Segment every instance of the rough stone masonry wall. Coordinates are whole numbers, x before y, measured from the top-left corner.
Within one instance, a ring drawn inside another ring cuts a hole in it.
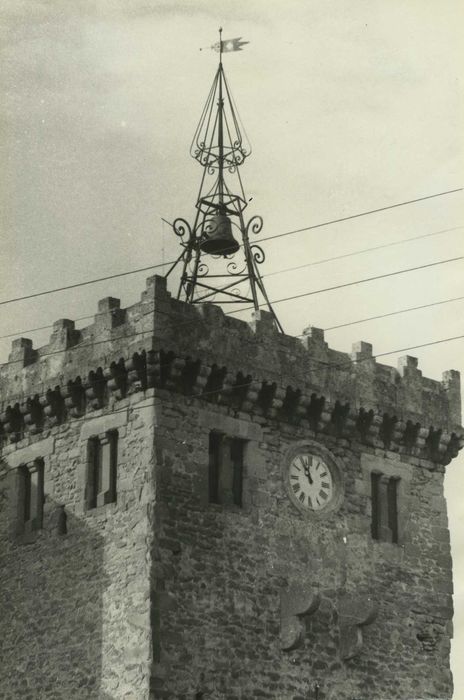
[[[320,700],[369,700],[451,698],[452,680],[449,668],[452,607],[451,561],[443,487],[443,467],[428,461],[332,435],[228,410],[220,406],[204,407],[198,401],[163,393],[156,444],[159,484],[155,554],[156,582],[160,594],[159,647],[152,684],[153,698],[181,698],[302,700],[310,697],[315,681],[320,682]],[[343,461],[345,496],[340,509],[327,518],[313,521],[302,515],[289,500],[283,484],[282,465],[286,448],[308,438],[324,445]],[[213,428],[247,440],[242,507],[208,504],[208,434]],[[371,539],[369,468],[380,468],[401,475],[406,485],[400,505],[405,532],[399,545]],[[288,652],[281,648],[281,595],[296,586],[320,598],[319,608],[307,617],[304,644]],[[353,595],[374,603],[378,616],[362,629],[361,653],[351,659],[343,659],[341,631],[344,599]]]
[[[448,670],[451,567],[442,484],[443,469],[462,446],[459,374],[451,369],[441,382],[423,378],[414,357],[402,358],[397,369],[376,362],[369,343],[355,343],[351,355],[329,349],[320,329],[309,327],[300,339],[277,333],[265,312],[249,324],[229,316],[211,304],[198,308],[170,298],[163,278],[152,277],[139,302],[124,310],[114,298],[101,299],[94,323],[78,331],[68,318],[55,322],[49,344],[36,350],[29,339],[14,340],[9,362],[0,368],[0,442],[2,447],[1,570],[0,688],[5,697],[137,699],[146,698],[151,654],[157,663],[151,674],[151,697],[226,697],[303,698],[307,683],[320,679],[323,697],[384,698],[388,676],[388,697],[449,697],[451,683]],[[328,519],[315,524],[303,519],[282,493],[281,460],[285,446],[308,435],[339,452],[345,463],[346,495],[340,510]],[[96,513],[82,511],[83,427],[101,414],[121,416],[128,409],[120,425],[123,447],[117,505]],[[223,509],[205,503],[208,432],[224,419],[228,417],[227,429],[248,440],[243,510]],[[12,474],[24,451],[45,459],[47,501],[44,529],[30,545],[12,538]],[[384,470],[400,477],[407,487],[402,518],[409,516],[406,540],[397,546],[370,541],[368,473],[374,460]],[[309,630],[303,646],[290,654],[278,650],[280,600],[289,602],[296,582],[301,582],[307,609],[318,590],[321,604],[306,620]],[[377,621],[364,620],[362,653],[349,662],[339,654],[361,630],[353,621],[353,594],[359,592],[378,605]],[[57,507],[66,505],[70,534],[59,538],[53,524]],[[155,526],[150,515],[159,490],[152,472],[154,447],[163,489]],[[163,422],[156,429],[153,411],[141,407],[156,395],[164,405]],[[432,664],[444,669],[430,678]]]
[[[148,547],[153,528],[151,520],[153,448],[153,396],[136,395],[84,417],[72,419],[36,435],[4,447],[0,475],[0,693],[2,700],[71,700],[112,699],[141,700],[148,697],[151,650]],[[88,436],[108,430],[118,429],[118,467],[117,502],[84,511],[84,475]],[[28,539],[16,533],[17,494],[15,487],[17,466],[37,456],[44,458],[45,484],[44,528]],[[67,535],[57,533],[58,508],[63,505],[67,514]]]

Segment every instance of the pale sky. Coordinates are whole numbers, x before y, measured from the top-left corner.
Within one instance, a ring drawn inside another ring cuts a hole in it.
[[[217,41],[217,27],[224,26],[224,38],[241,37],[250,42],[242,52],[225,55],[224,67],[254,152],[241,171],[248,197],[254,197],[247,212],[264,216],[262,237],[463,186],[462,30],[464,9],[460,0],[325,0],[234,0],[230,2],[207,0],[107,0],[83,2],[64,0],[3,0],[0,11],[1,79],[0,133],[2,228],[0,300],[174,259],[178,251],[178,240],[160,219],[192,218],[201,169],[189,156],[190,143],[217,65],[217,53],[198,50]],[[262,268],[271,300],[409,267],[463,255],[463,193],[459,193],[265,243],[267,259]],[[463,260],[429,269],[284,303],[274,307],[287,333],[298,334],[309,324],[324,327],[463,295]],[[95,313],[98,299],[110,295],[120,297],[124,306],[138,301],[146,273],[1,307],[0,334],[16,333],[32,337],[36,347],[47,342],[48,331],[26,334],[23,330]],[[331,347],[349,352],[354,341],[367,340],[380,353],[464,334],[462,301],[326,332]],[[447,489],[455,571],[455,639],[452,650],[457,700],[464,697],[464,669],[457,662],[464,657],[464,512],[462,501],[464,457],[460,457],[448,468]],[[410,351],[425,375],[438,380],[446,369],[464,370],[463,339]],[[283,269],[382,244],[434,233],[427,238],[287,273],[273,274]],[[11,339],[0,340],[0,361],[6,360]],[[396,366],[398,353],[381,359]]]

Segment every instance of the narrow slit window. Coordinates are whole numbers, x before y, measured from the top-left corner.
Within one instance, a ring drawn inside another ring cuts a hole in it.
[[[209,501],[212,503],[219,503],[219,491],[218,486],[222,447],[222,434],[215,432],[211,432],[209,436]]]
[[[397,544],[399,540],[398,507],[398,503],[399,479],[395,477],[389,477],[380,473],[371,473],[371,533],[373,539]]]
[[[117,431],[110,431],[103,435],[91,437],[88,442],[87,499],[87,508],[92,509],[116,501],[117,493],[117,473],[118,451],[118,435]]]
[[[242,506],[243,459],[245,442],[237,438],[231,438],[219,432],[212,431],[209,436],[209,502],[217,504]]]
[[[234,504],[240,507],[242,506],[242,492],[243,470],[244,441],[239,439],[232,439],[230,447],[231,451],[232,471],[232,491]]]
[[[371,528],[372,538],[377,540],[381,538],[379,538],[380,523],[379,500],[379,490],[380,474],[376,473],[371,473],[371,509],[372,513],[371,520]]]
[[[398,505],[397,501],[398,497],[398,479],[390,478],[388,482],[387,490],[388,512],[388,524],[391,534],[391,542],[398,544]]]
[[[37,459],[29,465],[22,465],[20,473],[21,486],[20,491],[20,525],[22,530],[26,532],[43,528],[44,480],[44,467],[42,459]]]

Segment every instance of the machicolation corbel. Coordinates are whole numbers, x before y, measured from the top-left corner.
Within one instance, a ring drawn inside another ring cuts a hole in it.
[[[360,436],[362,441],[365,442],[371,437],[371,427],[373,423],[374,417],[374,413],[373,409],[367,410],[361,407],[359,410],[358,416],[356,420],[355,426]]]
[[[21,406],[21,412],[23,416],[25,429],[29,430],[32,434],[36,434],[42,430],[44,420],[43,409],[38,394],[32,398],[28,398]]]
[[[459,436],[455,433],[452,433],[451,435],[442,461],[445,466],[449,464],[458,454],[460,449],[464,446],[464,436]]]
[[[368,372],[361,371],[354,378],[360,398],[365,397],[367,406],[374,405],[369,398],[376,372],[386,387],[383,407],[375,410],[361,407],[356,416],[350,408],[350,401],[343,399],[344,384],[333,387],[338,398],[334,404],[328,383],[326,397],[310,390],[319,383],[314,384],[312,374],[301,374],[299,386],[292,374],[281,383],[273,380],[277,375],[273,368],[268,378],[254,379],[251,364],[241,371],[232,370],[225,365],[203,363],[200,359],[179,355],[176,344],[174,350],[139,350],[127,358],[118,358],[103,368],[92,369],[82,381],[79,376],[40,395],[34,393],[4,408],[1,421],[2,442],[16,442],[22,439],[26,431],[32,435],[60,423],[67,417],[79,417],[90,411],[102,408],[110,397],[119,400],[134,392],[154,387],[182,393],[226,406],[231,410],[261,415],[273,420],[301,425],[315,432],[325,431],[333,436],[359,440],[372,446],[414,455],[444,465],[448,464],[462,446],[463,438],[455,421],[461,416],[452,408],[459,403],[459,373],[452,371],[445,373],[442,385],[427,379],[431,409],[426,419],[431,428],[422,427],[414,419],[418,414],[414,407],[417,403],[417,395],[408,410],[401,388],[401,381],[396,370],[368,361]],[[31,340],[19,339],[13,343],[10,359],[19,364],[13,368],[11,392],[16,401],[19,372],[26,364],[41,359],[40,351],[33,351]],[[403,378],[423,390],[423,381],[414,358],[403,358]],[[55,323],[53,334],[66,345],[73,342],[69,334],[75,333],[72,321],[65,319]],[[312,327],[305,340],[321,352],[327,351],[322,330]],[[102,314],[126,313],[119,309],[119,300],[108,298],[101,303]],[[364,357],[371,358],[372,348],[367,342],[354,345],[354,351]],[[301,349],[296,340],[290,349],[297,359]],[[352,400],[351,383],[346,384],[346,398]],[[92,326],[82,335],[94,337],[96,329]],[[75,347],[70,354],[73,365],[78,351]],[[437,412],[442,405],[444,409],[443,422]],[[23,379],[27,381],[30,372],[26,369]],[[130,319],[139,317],[131,310]],[[228,322],[221,314],[221,324]],[[446,414],[446,400],[451,406]],[[41,382],[45,374],[39,374]]]
[[[289,422],[294,422],[296,418],[300,418],[303,412],[299,411],[302,393],[300,389],[295,389],[291,386],[287,386],[280,413],[280,417]]]
[[[203,392],[204,396],[209,400],[215,402],[220,402],[220,397],[219,395],[223,388],[224,382],[227,372],[226,367],[213,364],[210,370]]]
[[[239,371],[236,375],[235,380],[231,383],[230,392],[230,398],[232,406],[237,410],[241,409],[246,399],[253,380],[250,374],[246,375]]]
[[[414,423],[409,420],[406,423],[402,437],[402,442],[406,448],[410,450],[416,446],[417,440],[419,436],[420,427],[421,427],[419,422]]]
[[[125,397],[127,392],[127,372],[123,357],[117,362],[112,362],[109,368],[106,368],[103,373],[103,376],[106,381],[108,390],[114,395],[116,399],[121,399]]]
[[[307,411],[307,417],[309,422],[310,428],[314,431],[318,431],[319,424],[325,404],[325,399],[323,396],[319,397],[314,393],[311,396]]]
[[[270,383],[263,381],[257,397],[257,403],[263,415],[266,416],[270,413],[273,403],[277,388],[276,382]]]
[[[247,388],[246,395],[242,404],[241,410],[248,412],[253,413],[256,403],[257,403],[260,389],[260,382],[251,378],[250,377],[250,382]]]
[[[19,403],[17,403],[13,406],[8,406],[3,414],[2,413],[1,419],[5,436],[13,443],[19,441],[22,437],[24,433],[24,424],[23,417],[21,413]]]
[[[379,429],[379,437],[383,443],[385,449],[390,449],[391,444],[394,436],[394,432],[396,424],[398,419],[396,416],[392,416],[386,413],[383,414],[382,422]]]
[[[98,409],[103,406],[105,393],[106,379],[103,374],[103,370],[100,366],[96,371],[90,371],[87,381],[85,384],[85,392],[87,403],[94,409]]]
[[[341,404],[337,399],[331,413],[331,418],[329,426],[330,428],[330,432],[333,432],[336,436],[340,436],[343,434],[347,421],[349,414],[350,407],[349,403]]]
[[[190,357],[178,358],[174,359],[171,370],[171,381],[175,381],[179,384],[180,391],[186,395],[191,395],[195,393],[195,389],[201,366],[200,360],[195,360]]]
[[[174,351],[165,351],[162,349],[157,353],[155,353],[155,361],[154,365],[155,371],[154,375],[155,379],[155,386],[162,388],[166,387],[170,381],[174,371],[174,364],[176,357]]]
[[[86,402],[86,393],[80,377],[77,377],[74,381],[72,380],[67,383],[64,395],[64,404],[68,414],[72,417],[78,417],[84,413]]]
[[[427,437],[425,441],[425,446],[429,456],[434,461],[439,461],[441,454],[445,452],[446,448],[441,445],[442,429],[435,429],[431,426],[428,433]]]
[[[130,359],[126,363],[128,387],[132,393],[140,391],[146,390],[147,386],[147,378],[148,374],[147,369],[147,357],[145,351],[140,352],[142,353],[134,353]]]
[[[44,416],[48,426],[51,427],[62,422],[65,414],[65,400],[61,394],[60,387],[56,386],[54,390],[51,389],[47,390],[46,394],[40,398],[40,402],[43,409]]]

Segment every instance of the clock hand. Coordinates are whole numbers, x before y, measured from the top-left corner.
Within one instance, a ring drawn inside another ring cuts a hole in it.
[[[305,475],[307,478],[310,485],[314,484],[313,483],[313,480],[310,473],[310,469],[309,466],[305,465],[304,470]]]

